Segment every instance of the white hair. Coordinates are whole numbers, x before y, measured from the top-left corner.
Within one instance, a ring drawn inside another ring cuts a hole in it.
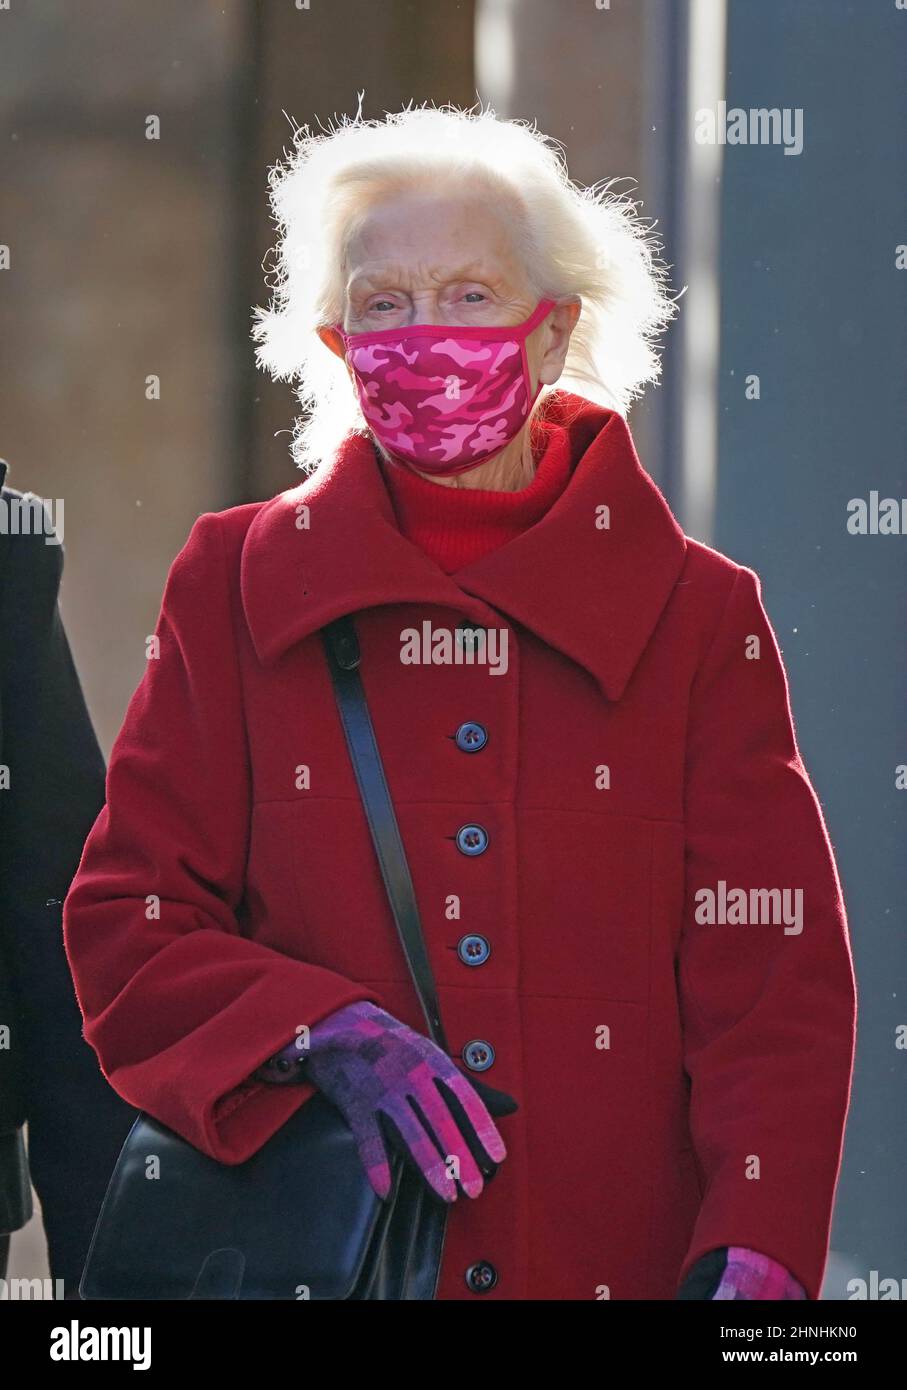
[[[279,380],[293,380],[304,415],[296,422],[291,451],[299,466],[310,469],[332,453],[346,434],[367,429],[344,363],[320,341],[315,329],[344,319],[346,252],[357,227],[373,202],[400,190],[453,183],[461,189],[482,178],[514,206],[513,228],[530,282],[541,297],[581,296],[583,310],[572,334],[565,368],[557,385],[622,413],[661,370],[657,338],[675,311],[657,241],[632,200],[613,191],[614,180],[586,188],[571,182],[560,145],[525,122],[499,119],[490,107],[467,111],[454,106],[409,106],[380,120],[363,120],[360,112],[314,135],[307,126],[294,130],[294,153],[269,171],[270,205],[279,236],[269,309],[255,308],[256,363]],[[540,392],[538,409],[552,388]]]

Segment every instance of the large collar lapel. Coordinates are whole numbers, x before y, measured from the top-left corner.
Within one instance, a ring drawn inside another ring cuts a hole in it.
[[[686,540],[662,495],[640,464],[626,422],[618,415],[562,391],[560,397],[576,466],[566,490],[537,524],[502,548],[457,573],[459,586],[505,612],[592,673],[609,700],[620,699],[684,566]]]
[[[249,527],[241,557],[241,588],[243,605],[256,653],[263,665],[273,663],[294,644],[344,614],[393,603],[422,603],[452,607],[467,617],[479,618],[481,609],[421,551],[400,533],[370,437],[350,434],[335,455],[300,484],[265,503]]]
[[[620,699],[682,570],[687,542],[660,492],[641,467],[627,425],[619,415],[562,391],[552,411],[555,427],[567,428],[577,464],[565,491],[542,520],[514,540],[450,577],[400,533],[370,437],[350,434],[334,457],[298,486],[264,503],[248,530],[241,559],[241,586],[244,609],[258,659],[268,665],[299,641],[340,615],[387,604],[421,603],[450,608],[460,615],[482,621],[481,600],[509,616],[589,671],[610,700]],[[602,506],[609,508],[609,527],[601,527]]]

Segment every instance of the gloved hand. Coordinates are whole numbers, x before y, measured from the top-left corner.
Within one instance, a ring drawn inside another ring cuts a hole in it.
[[[464,1076],[445,1053],[430,1040],[367,1000],[339,1009],[311,1028],[308,1047],[301,1051],[292,1043],[255,1074],[265,1080],[310,1080],[341,1110],[355,1137],[358,1150],[373,1189],[382,1199],[390,1194],[389,1150],[394,1149],[414,1164],[435,1195],[449,1203],[457,1199],[457,1184],[446,1167],[451,1158],[458,1160],[459,1186],[470,1198],[476,1198],[506,1155],[506,1148],[492,1118],[512,1113],[519,1108],[511,1096]]]
[[[805,1300],[807,1296],[804,1289],[785,1267],[768,1257],[744,1247],[721,1247],[706,1254],[693,1265],[676,1296],[677,1300],[692,1301],[763,1300]]]

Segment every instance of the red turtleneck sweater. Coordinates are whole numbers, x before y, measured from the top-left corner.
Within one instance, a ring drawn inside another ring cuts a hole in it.
[[[564,427],[548,422],[543,425],[545,436],[543,451],[530,485],[517,492],[449,487],[424,479],[402,464],[384,463],[383,474],[401,532],[438,564],[445,573],[452,574],[504,544],[539,521],[565,489],[572,471],[569,433]]]

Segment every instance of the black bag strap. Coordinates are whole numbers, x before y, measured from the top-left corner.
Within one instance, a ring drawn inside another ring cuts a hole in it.
[[[424,939],[413,884],[359,672],[360,648],[352,616],[346,615],[325,626],[322,634],[340,716],[381,873],[409,969],[433,1042],[448,1054],[449,1048],[443,1028],[436,988]]]

